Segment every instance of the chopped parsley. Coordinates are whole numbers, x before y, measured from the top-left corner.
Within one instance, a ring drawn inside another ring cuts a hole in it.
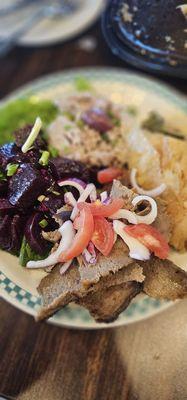
[[[161,132],[163,130],[164,126],[164,120],[162,116],[156,112],[155,111],[151,111],[153,112],[150,112],[147,118],[147,119],[144,120],[142,124],[142,127],[152,132]]]
[[[77,121],[77,125],[79,128],[83,128],[85,124],[84,123],[81,119]]]
[[[118,127],[121,126],[121,122],[119,118],[117,117],[116,116],[110,109],[107,113],[107,114],[110,118],[113,124],[113,125]]]

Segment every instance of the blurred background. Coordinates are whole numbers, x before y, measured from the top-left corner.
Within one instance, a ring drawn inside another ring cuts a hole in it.
[[[19,86],[29,81],[42,75],[68,68],[84,66],[102,66],[102,65],[126,68],[134,71],[134,66],[146,69],[139,56],[133,60],[130,53],[127,48],[127,44],[120,42],[116,39],[118,32],[113,32],[113,22],[116,18],[121,1],[91,0],[57,0],[52,1],[46,0],[1,0],[0,5],[0,97],[2,97]],[[185,91],[183,82],[176,78],[169,78],[167,68],[164,74],[164,80]],[[160,72],[157,67],[152,68],[148,59],[146,67],[147,71],[156,73]],[[132,15],[129,11],[127,3],[124,20],[128,23],[129,15],[131,21]],[[180,21],[182,25],[187,24],[185,19],[180,11]],[[173,68],[172,74],[180,76],[182,72],[175,73],[176,68]],[[101,14],[104,13],[103,17],[102,28],[101,27]],[[105,9],[108,3],[108,10]],[[111,10],[114,5],[115,8]]]

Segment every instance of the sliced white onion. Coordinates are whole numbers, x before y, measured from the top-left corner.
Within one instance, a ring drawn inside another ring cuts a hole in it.
[[[129,251],[129,256],[134,259],[141,260],[148,260],[150,257],[150,253],[148,249],[136,239],[127,234],[124,229],[126,225],[123,222],[115,220],[113,223],[114,230],[123,240],[127,245],[129,247],[130,253]]]
[[[59,256],[70,247],[72,243],[75,236],[75,231],[73,227],[73,225],[71,221],[67,221],[60,227],[59,232],[61,233],[62,237],[59,246],[56,251],[50,254],[46,259],[37,261],[29,261],[27,264],[27,268],[45,268],[55,264],[58,263]]]
[[[70,260],[68,261],[62,265],[60,269],[60,273],[61,275],[65,274],[65,273],[69,268],[73,260]]]
[[[81,202],[85,202],[86,201],[89,196],[91,201],[91,193],[93,198],[96,200],[97,197],[96,188],[94,184],[91,183],[87,185],[85,189],[80,196],[77,202],[77,203]],[[78,213],[78,209],[76,204],[72,212],[71,216],[71,220],[74,221]]]
[[[121,209],[109,217],[111,219],[116,219],[114,220],[121,219],[126,219],[129,223],[133,224],[137,224],[138,222],[138,221],[137,217],[135,213],[125,209]]]
[[[71,192],[67,192],[66,194],[65,192],[64,199],[65,203],[73,207],[75,206],[77,202],[75,198]]]
[[[146,195],[153,197],[157,197],[158,196],[165,191],[166,187],[165,183],[163,183],[157,187],[154,187],[156,188],[150,190],[146,190],[140,187],[137,182],[136,180],[137,168],[136,170],[135,168],[131,170],[130,178],[131,184],[133,187],[139,194]]]
[[[155,220],[157,216],[157,205],[156,201],[152,198],[148,196],[144,195],[145,196],[141,195],[140,196],[136,196],[132,201],[132,204],[135,206],[139,203],[143,201],[148,201],[151,207],[151,211],[148,214],[144,216],[138,215],[136,214],[137,223],[139,223],[152,224]]]
[[[107,191],[105,191],[100,194],[101,202],[103,203],[108,199],[108,195]]]
[[[42,122],[40,118],[41,117],[37,117],[29,135],[22,147],[21,149],[23,153],[25,153],[30,150],[35,141],[36,140],[39,133],[42,127]]]
[[[78,179],[74,178],[68,178],[70,179],[62,180],[58,181],[58,185],[61,187],[66,186],[70,186],[76,188],[79,192],[80,196],[83,193],[86,187],[86,186],[85,182],[82,181]]]

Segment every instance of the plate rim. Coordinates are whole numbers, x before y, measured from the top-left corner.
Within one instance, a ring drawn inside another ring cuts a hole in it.
[[[156,77],[151,76],[145,72],[132,72],[127,68],[100,66],[90,66],[92,67],[67,68],[63,70],[58,70],[54,72],[45,74],[34,79],[29,81],[15,89],[1,99],[0,100],[0,107],[6,103],[21,96],[25,93],[27,95],[32,92],[32,88],[35,90],[40,87],[42,89],[46,89],[52,87],[55,83],[57,84],[60,78],[70,77],[74,77],[78,75],[89,75],[89,80],[92,80],[92,77],[90,77],[90,73],[97,74],[99,79],[99,74],[104,73],[112,74],[120,76],[120,80],[124,74],[126,81],[130,80],[132,85],[136,86],[136,83],[143,87],[143,83],[145,83],[147,88],[151,89],[151,85],[154,85],[154,89],[156,89],[158,93],[163,95],[165,98],[169,98],[171,103],[176,105],[180,105],[182,111],[187,112],[187,108],[186,95],[176,88],[174,88],[171,84],[163,82],[163,81]],[[48,86],[46,82],[50,82]],[[174,100],[173,96],[177,97]],[[172,93],[172,99],[170,96]],[[133,77],[133,82],[131,81]]]
[[[130,80],[132,85],[137,86],[137,83],[147,83],[146,87],[152,91],[156,88],[160,94],[167,98],[169,96],[171,104],[174,104],[180,108],[183,112],[187,113],[186,95],[181,94],[178,90],[174,89],[167,84],[160,82],[156,79],[151,77],[146,77],[145,74],[137,74],[121,68],[107,67],[92,67],[88,68],[84,67],[85,68],[75,68],[44,75],[23,85],[6,96],[0,101],[0,107],[17,98],[27,95],[32,94],[32,92],[37,91],[46,90],[56,85],[61,77],[65,79],[68,75],[69,80],[73,80],[74,77],[78,75],[90,76],[94,71],[93,81],[99,78],[103,79],[105,74],[105,80],[107,74],[113,74],[114,80],[115,80],[118,74],[119,81],[124,78],[124,83]],[[139,322],[152,317],[161,312],[174,305],[175,303],[169,302],[164,304],[149,315],[141,316],[135,320],[120,321],[108,324],[97,325],[97,326],[91,323],[84,323],[77,325],[70,322],[66,323],[59,322],[56,320],[49,320],[49,323],[57,326],[75,329],[107,329],[127,325],[133,323]],[[0,294],[3,299],[7,301],[15,307],[34,317],[35,313],[36,312],[16,299],[11,298],[0,286]]]
[[[100,15],[103,11],[105,7],[104,1],[98,0],[97,1],[97,8],[94,13],[95,14],[91,14],[90,11],[89,3],[88,1],[87,8],[87,18],[84,23],[80,27],[80,23],[78,27],[76,26],[63,36],[63,33],[56,38],[47,39],[43,41],[34,40],[28,39],[24,36],[18,41],[19,46],[24,47],[38,47],[38,48],[50,46],[57,44],[63,43],[70,40],[75,39],[77,38],[87,30],[96,22]]]

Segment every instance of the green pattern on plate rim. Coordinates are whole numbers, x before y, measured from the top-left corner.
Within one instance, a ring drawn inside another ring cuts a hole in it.
[[[94,83],[105,81],[112,84],[114,82],[130,85],[141,89],[160,97],[165,101],[176,107],[184,113],[187,113],[187,107],[186,100],[174,90],[154,80],[145,78],[142,74],[138,76],[125,71],[111,68],[92,68],[88,69],[78,69],[47,76],[31,83],[16,91],[10,96],[6,97],[0,104],[1,107],[6,103],[14,99],[19,97],[44,93],[49,91],[55,87],[72,83],[75,77],[82,75]],[[106,324],[100,324],[96,323],[86,310],[78,306],[71,305],[66,307],[48,321],[59,326],[65,326],[74,328],[97,329],[109,327],[120,326],[144,319],[154,315],[167,308],[173,303],[169,302],[156,300],[143,295],[138,295],[133,301],[128,308],[119,317],[114,323]],[[37,310],[40,305],[40,299],[27,290],[25,290],[8,278],[5,274],[0,271],[0,282],[1,296],[12,304],[31,315],[36,315]]]
[[[13,301],[16,300],[22,305],[27,307],[29,314],[35,315],[37,311],[40,306],[40,299],[29,292],[23,289],[17,285],[9,279],[0,271],[0,285],[2,292],[2,296],[5,292],[5,298],[7,294]],[[127,323],[133,322],[137,317],[144,317],[148,313],[153,310],[158,311],[161,305],[165,304],[167,307],[169,304],[168,302],[164,302],[150,298],[146,296],[141,298],[136,302],[131,303],[127,310],[121,313],[120,317],[118,319],[118,326],[124,324],[124,318]],[[50,321],[58,324],[62,318],[69,321],[69,326],[76,326],[76,322],[82,322],[83,327],[90,328],[93,324],[94,328],[96,324],[91,316],[90,316],[88,311],[80,307],[76,307],[66,306],[63,310],[59,311]],[[117,324],[115,323],[113,324],[108,324],[105,326],[109,327]],[[101,323],[102,327],[106,324],[102,324]]]

